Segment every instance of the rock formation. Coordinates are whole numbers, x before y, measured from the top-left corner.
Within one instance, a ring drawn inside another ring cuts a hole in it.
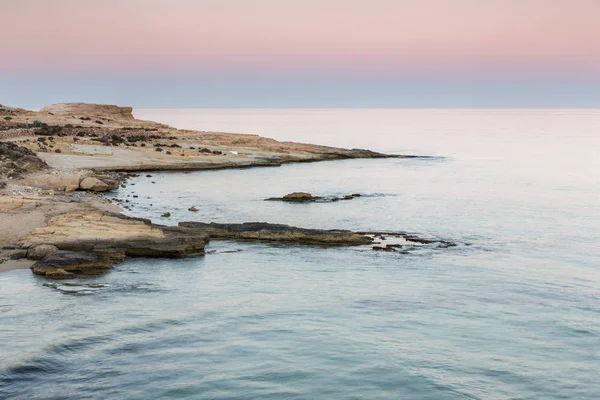
[[[125,107],[113,105],[82,103],[61,103],[48,106],[41,109],[39,113],[46,113],[58,116],[73,116],[102,118],[116,120],[134,120],[133,111],[133,107]]]
[[[332,230],[310,229],[301,228],[280,224],[274,224],[259,222],[253,222],[238,224],[203,223],[199,222],[181,222],[178,226],[196,229],[206,232],[210,238],[257,241],[280,242],[291,244],[297,244],[331,246],[351,246],[370,244],[374,240],[366,235],[344,230]]]
[[[362,196],[358,193],[354,194],[346,195],[340,197],[336,196],[329,196],[325,197],[321,196],[314,196],[309,193],[301,192],[294,192],[284,196],[280,198],[268,198],[264,200],[269,201],[279,201],[295,203],[301,203],[324,202],[336,202],[344,200],[351,200],[357,198]]]
[[[21,242],[21,247],[29,249],[26,257],[37,261],[32,268],[33,273],[51,278],[65,278],[72,277],[76,274],[93,274],[109,268],[115,262],[121,261],[127,257],[145,257],[178,258],[190,255],[203,255],[208,236],[204,231],[182,227],[171,227],[156,225],[145,219],[127,217],[122,215],[85,207],[51,218],[45,227],[35,229],[31,234]]]

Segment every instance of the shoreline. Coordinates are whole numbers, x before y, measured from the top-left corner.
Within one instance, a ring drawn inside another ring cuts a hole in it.
[[[411,155],[384,154],[360,149],[346,149],[292,142],[281,142],[256,135],[180,130],[159,123],[135,119],[129,107],[73,103],[49,106],[37,112],[0,106],[0,218],[10,222],[0,227],[0,273],[30,265],[35,274],[57,279],[68,279],[82,274],[99,273],[111,268],[113,264],[132,257],[183,257],[191,255],[204,255],[204,246],[211,237],[225,237],[235,240],[256,240],[308,245],[340,246],[373,244],[375,239],[367,234],[340,230],[310,230],[273,224],[259,224],[252,228],[245,224],[232,224],[218,229],[210,224],[180,222],[178,226],[164,226],[145,219],[126,216],[123,209],[100,194],[122,187],[127,178],[137,172],[217,170],[280,166],[284,164],[352,159],[391,158],[431,158]]]

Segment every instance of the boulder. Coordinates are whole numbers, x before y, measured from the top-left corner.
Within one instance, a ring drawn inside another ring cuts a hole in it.
[[[79,189],[97,192],[104,192],[116,189],[119,186],[113,182],[107,182],[99,179],[95,177],[87,177],[82,180],[79,184]]]
[[[41,244],[30,248],[27,252],[27,258],[34,260],[40,260],[48,256],[58,253],[59,249],[53,245]]]

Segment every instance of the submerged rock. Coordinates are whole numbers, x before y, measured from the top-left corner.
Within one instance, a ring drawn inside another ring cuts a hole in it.
[[[378,246],[373,246],[372,249],[376,251],[394,252],[396,248],[388,246],[384,247]]]

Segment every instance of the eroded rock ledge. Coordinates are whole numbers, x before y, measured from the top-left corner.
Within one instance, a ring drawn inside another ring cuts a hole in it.
[[[252,222],[237,224],[227,224],[192,222],[180,222],[179,227],[192,228],[206,232],[211,238],[218,239],[225,239],[251,241],[260,241],[276,243],[298,244],[303,245],[336,246],[356,246],[369,244],[373,242],[373,238],[366,235],[346,230],[334,230],[308,229],[279,224],[273,224],[261,222]]]
[[[35,229],[20,245],[27,250],[27,259],[40,259],[33,265],[32,270],[35,274],[55,279],[71,278],[81,274],[95,274],[110,268],[115,263],[129,257],[176,258],[194,255],[203,255],[205,246],[208,241],[208,235],[200,230],[181,227],[170,227],[152,224],[149,220],[129,217],[119,214],[96,210],[83,209],[56,216],[50,219],[46,227]],[[51,251],[53,246],[57,251]],[[39,248],[46,248],[45,252]]]
[[[428,246],[436,248],[444,248],[456,246],[453,242],[431,238],[424,238],[413,234],[392,232],[357,232],[346,230],[307,229],[287,225],[256,222],[233,224],[182,222],[177,226],[165,226],[154,224],[146,219],[127,217],[123,215],[99,210],[81,209],[50,218],[46,227],[39,228],[22,241],[16,252],[21,252],[23,257],[37,261],[31,268],[34,274],[51,279],[66,279],[101,273],[127,258],[145,257],[152,258],[178,258],[205,255],[205,245],[212,239],[243,241],[253,241],[276,244],[328,247],[364,246],[366,250],[393,251],[405,253],[407,248],[417,246]]]

